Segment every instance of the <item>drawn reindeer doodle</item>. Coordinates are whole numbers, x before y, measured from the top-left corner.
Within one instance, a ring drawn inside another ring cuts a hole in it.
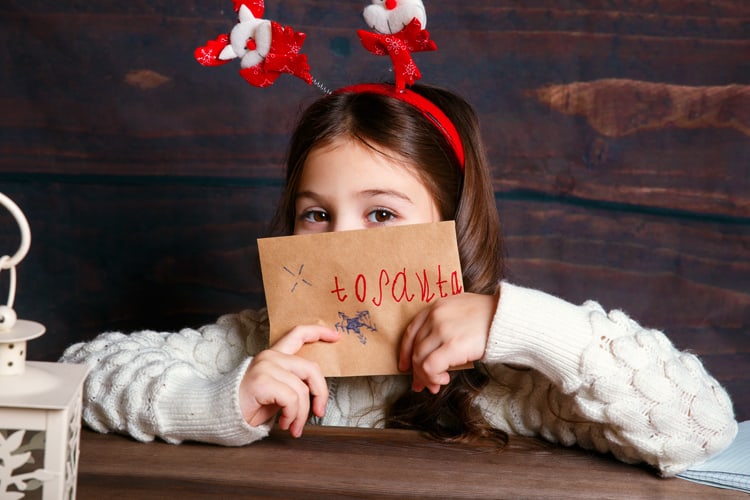
[[[339,312],[338,314],[341,320],[335,324],[336,330],[348,334],[352,333],[356,334],[358,338],[363,345],[367,344],[367,339],[364,332],[361,330],[366,329],[376,333],[377,329],[371,318],[369,311],[358,311],[354,317],[349,317],[345,312]]]

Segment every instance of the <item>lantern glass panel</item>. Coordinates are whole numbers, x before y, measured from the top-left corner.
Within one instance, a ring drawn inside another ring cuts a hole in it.
[[[0,477],[4,477],[8,483],[5,487],[5,491],[0,491],[0,497],[7,495],[14,497],[21,495],[24,500],[33,500],[42,499],[43,485],[42,479],[46,477],[43,472],[45,465],[45,446],[46,432],[42,430],[6,429],[0,429],[0,461],[4,463],[5,470],[0,473]]]

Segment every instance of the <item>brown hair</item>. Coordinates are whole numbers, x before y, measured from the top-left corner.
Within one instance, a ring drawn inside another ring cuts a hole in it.
[[[499,222],[488,164],[480,136],[478,120],[471,106],[462,98],[448,90],[416,84],[411,89],[427,98],[443,110],[458,130],[465,152],[465,166],[463,174],[453,149],[434,124],[413,106],[392,97],[370,93],[335,93],[321,98],[304,111],[292,136],[287,157],[286,185],[273,225],[274,234],[291,234],[295,220],[295,197],[303,166],[311,151],[342,138],[352,138],[385,155],[392,152],[404,159],[432,194],[443,220],[455,220],[465,291],[490,295],[496,292],[503,272],[503,264]],[[490,437],[504,444],[508,436],[489,427],[473,401],[488,381],[487,372],[480,367],[452,373],[451,382],[434,395],[425,391],[418,393],[408,391],[386,409],[386,426],[421,430],[440,440],[467,440],[479,437]]]

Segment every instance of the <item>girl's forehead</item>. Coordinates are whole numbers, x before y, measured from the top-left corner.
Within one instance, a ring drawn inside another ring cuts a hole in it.
[[[297,191],[309,189],[314,186],[319,189],[327,185],[343,185],[358,186],[399,184],[403,183],[423,185],[422,179],[417,175],[418,169],[405,159],[389,151],[377,150],[355,139],[345,139],[322,145],[313,149],[308,156],[303,166]]]
[[[304,164],[303,168],[310,163],[324,157],[329,161],[355,161],[379,164],[385,167],[406,170],[413,173],[419,169],[411,161],[391,149],[363,138],[353,137],[339,137],[314,146],[309,153]]]

